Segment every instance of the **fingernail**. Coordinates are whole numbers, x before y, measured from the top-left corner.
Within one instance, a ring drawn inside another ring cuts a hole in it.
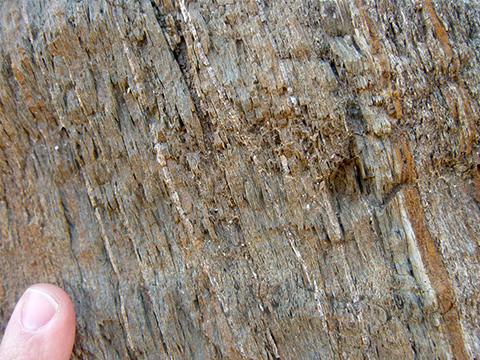
[[[22,321],[24,328],[30,331],[36,331],[43,326],[45,326],[53,317],[58,307],[58,305],[51,296],[41,291],[33,289],[29,289],[25,295],[25,302],[22,311]]]

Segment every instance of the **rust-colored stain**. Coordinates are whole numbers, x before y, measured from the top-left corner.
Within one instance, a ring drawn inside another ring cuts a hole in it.
[[[367,36],[368,36],[370,41],[368,42],[374,51],[373,50],[372,54],[379,54],[382,48],[381,43],[374,25],[363,6],[361,6],[360,1],[356,0],[355,3],[359,12],[362,21],[366,30],[368,30]]]
[[[402,184],[411,182],[415,180],[417,176],[414,163],[412,154],[407,143],[405,136],[403,134],[393,137],[392,141],[395,152],[396,160],[399,166],[401,174],[401,178],[400,180]]]
[[[399,119],[403,116],[402,110],[401,103],[400,99],[398,97],[394,97],[393,100],[393,102],[395,110],[396,118]]]
[[[441,257],[436,249],[434,241],[429,232],[426,226],[421,209],[422,209],[420,198],[417,188],[413,186],[407,186],[404,190],[404,195],[406,202],[406,210],[416,236],[418,246],[421,253],[422,259],[433,287],[436,293],[438,305],[443,316],[444,325],[450,342],[455,359],[467,359],[467,356],[458,319],[458,314],[455,305],[455,297],[454,292],[448,278],[448,274],[446,270]]]
[[[401,139],[402,151],[406,161],[406,177],[405,182],[407,182],[415,180],[417,176],[413,159],[410,149],[406,142],[406,140],[403,136]]]
[[[448,36],[446,31],[439,19],[436,13],[431,4],[430,0],[424,0],[424,7],[428,12],[430,18],[434,26],[435,36],[439,41],[442,47],[450,59],[452,56],[452,51],[449,42]]]

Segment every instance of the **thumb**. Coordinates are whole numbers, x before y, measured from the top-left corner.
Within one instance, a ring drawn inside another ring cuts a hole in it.
[[[16,305],[5,332],[0,348],[0,359],[5,360],[66,360],[70,359],[75,335],[75,317],[73,305],[69,297],[62,289],[50,284],[36,284],[27,289]]]

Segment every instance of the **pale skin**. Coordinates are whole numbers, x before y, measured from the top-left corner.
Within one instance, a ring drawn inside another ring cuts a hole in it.
[[[75,315],[73,305],[68,295],[61,289],[56,286],[48,284],[36,284],[27,289],[18,302],[11,316],[0,346],[0,360],[69,360],[72,353],[75,334]]]

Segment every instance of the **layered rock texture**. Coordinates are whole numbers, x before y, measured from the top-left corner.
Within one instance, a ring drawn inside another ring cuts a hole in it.
[[[234,0],[2,0],[0,8],[0,328],[4,329],[17,299],[29,284],[46,281],[63,287],[73,299],[78,323],[73,359],[480,359],[480,138],[480,3],[476,0]]]

